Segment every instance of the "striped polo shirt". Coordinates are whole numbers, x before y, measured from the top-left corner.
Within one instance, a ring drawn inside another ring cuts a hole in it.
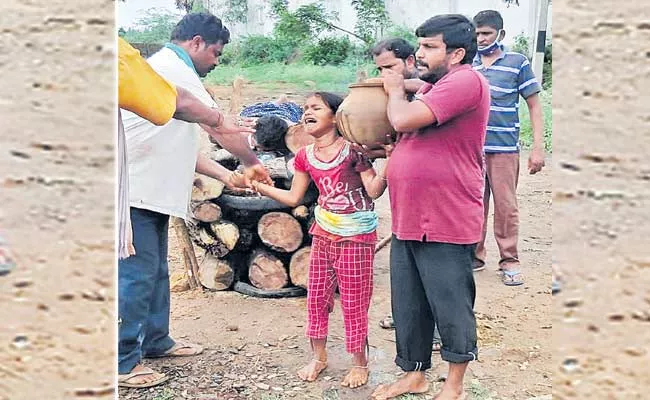
[[[491,99],[490,112],[484,148],[485,153],[514,153],[519,151],[519,134],[520,126],[518,113],[519,105],[519,94],[525,99],[532,95],[541,91],[540,85],[535,77],[528,59],[520,53],[503,51],[497,59],[488,69],[482,64],[478,53],[473,62],[473,68],[484,75],[489,82]]]

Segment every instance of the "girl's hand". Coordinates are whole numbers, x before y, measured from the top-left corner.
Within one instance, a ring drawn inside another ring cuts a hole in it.
[[[389,159],[394,149],[396,142],[393,138],[391,134],[386,134],[387,142],[386,144],[380,144],[383,149],[384,149],[385,153],[385,159]]]

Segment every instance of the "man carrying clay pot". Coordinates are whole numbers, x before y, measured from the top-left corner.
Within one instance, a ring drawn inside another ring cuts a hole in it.
[[[424,372],[431,367],[431,353],[435,324],[439,327],[442,343],[441,358],[449,363],[448,377],[435,399],[442,400],[466,399],[463,382],[468,363],[478,358],[476,323],[474,312],[475,286],[472,268],[474,249],[480,240],[483,221],[483,146],[490,109],[489,83],[481,74],[473,70],[471,64],[477,49],[475,29],[471,21],[462,15],[448,14],[427,19],[416,31],[419,46],[415,56],[420,79],[426,82],[417,92],[413,102],[407,101],[404,75],[389,71],[384,74],[384,88],[388,96],[387,114],[391,124],[401,134],[390,159],[387,174],[392,216],[391,269],[391,299],[396,331],[397,365],[407,373],[395,382],[379,386],[372,394],[372,399],[381,400],[394,398],[406,393],[425,393],[430,388]]]
[[[401,38],[390,38],[377,43],[372,50],[373,58],[381,77],[384,77],[388,70],[400,74],[404,77],[405,87],[407,94],[407,99],[410,101],[414,100],[415,94],[426,82],[418,78],[418,71],[416,67],[415,48],[405,40]],[[394,320],[390,315],[379,321],[379,326],[385,329],[394,329]],[[433,352],[439,352],[441,347],[440,334],[436,325],[434,332],[433,347]],[[382,157],[383,148],[377,148],[377,155]]]

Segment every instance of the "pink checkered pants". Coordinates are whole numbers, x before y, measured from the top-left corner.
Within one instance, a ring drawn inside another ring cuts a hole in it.
[[[334,242],[324,237],[314,236],[311,249],[308,288],[308,321],[306,337],[316,339],[325,339],[328,335],[329,313],[333,312],[335,287],[338,282],[345,329],[346,349],[348,353],[359,353],[365,350],[368,332],[368,311],[373,288],[373,275],[374,245],[349,241]]]

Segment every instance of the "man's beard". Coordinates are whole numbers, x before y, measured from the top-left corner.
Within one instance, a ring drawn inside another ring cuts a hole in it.
[[[434,84],[447,74],[449,71],[446,65],[440,65],[436,67],[425,72],[420,72],[419,79],[431,84]],[[419,65],[428,66],[420,63]]]
[[[418,69],[419,77],[422,80],[433,85],[449,72],[449,70],[445,64],[441,64],[436,67],[425,72]],[[429,65],[427,63],[420,61],[416,61],[416,67],[424,67],[429,68]]]

